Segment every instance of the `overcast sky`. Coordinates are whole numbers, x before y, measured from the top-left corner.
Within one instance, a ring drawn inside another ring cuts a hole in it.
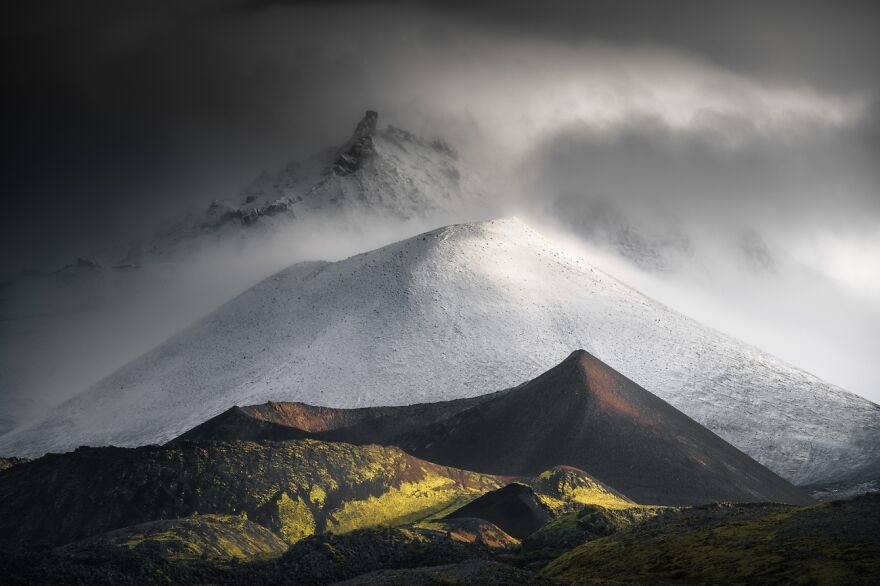
[[[379,109],[381,118],[421,133],[444,135],[468,157],[505,178],[496,196],[513,210],[526,206],[566,217],[588,214],[609,201],[631,221],[664,237],[678,225],[707,251],[721,238],[759,237],[779,259],[827,278],[829,292],[815,310],[829,325],[810,334],[818,338],[844,327],[843,350],[823,375],[878,400],[880,376],[863,363],[877,332],[880,277],[880,119],[878,71],[880,5],[872,2],[517,2],[380,3],[236,1],[143,2],[35,0],[17,4],[1,22],[6,106],[1,110],[8,153],[1,163],[7,225],[2,233],[3,276],[28,266],[69,260],[79,252],[149,230],[186,208],[236,193],[263,169],[273,169],[345,137],[365,108]],[[727,326],[715,301],[701,305],[692,295],[675,298],[715,325]],[[774,303],[789,298],[793,281],[773,288]],[[773,326],[762,339],[777,353],[792,336],[772,342]],[[706,255],[703,264],[736,262],[723,254]],[[713,283],[743,282],[732,269]],[[846,304],[843,318],[830,317],[834,305]],[[821,343],[809,353],[783,357],[820,356]],[[802,321],[808,306],[786,323]]]

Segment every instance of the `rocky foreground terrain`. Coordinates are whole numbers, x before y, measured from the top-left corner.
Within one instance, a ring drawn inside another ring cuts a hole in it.
[[[528,384],[478,398],[407,406],[345,410],[291,403],[235,407],[160,446],[83,448],[33,459],[4,458],[0,472],[0,569],[6,583],[137,584],[191,583],[196,584],[520,584],[712,582],[873,582],[880,571],[880,495],[820,503],[586,352],[580,351]]]

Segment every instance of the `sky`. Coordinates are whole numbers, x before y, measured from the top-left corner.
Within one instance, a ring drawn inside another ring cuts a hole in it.
[[[366,107],[378,110],[382,119],[427,136],[442,135],[461,150],[463,157],[490,175],[499,211],[530,215],[620,255],[607,257],[606,265],[655,297],[847,388],[880,402],[880,375],[870,359],[880,331],[880,141],[878,4],[869,2],[540,2],[324,2],[240,1],[144,2],[35,0],[17,5],[1,24],[7,106],[1,112],[8,153],[0,163],[7,225],[0,236],[0,278],[10,278],[22,269],[62,265],[87,251],[155,230],[187,210],[238,192],[264,169],[274,169],[345,137]]]

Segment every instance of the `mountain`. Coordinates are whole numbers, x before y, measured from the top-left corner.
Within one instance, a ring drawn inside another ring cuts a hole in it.
[[[570,466],[585,471],[642,504],[689,505],[720,501],[765,501],[805,503],[811,500],[802,492],[701,425],[581,349],[544,374],[516,388],[480,398],[394,408],[339,410],[295,404],[271,404],[230,410],[182,435],[180,439],[217,440],[242,439],[256,440],[310,437],[328,441],[397,446],[417,457],[458,468],[508,476],[532,476],[556,466]]]
[[[295,261],[311,259],[311,251],[320,248],[344,256],[390,242],[389,234],[412,234],[457,220],[485,217],[482,180],[442,138],[423,138],[397,127],[380,125],[377,112],[367,112],[349,139],[340,146],[322,149],[301,162],[293,161],[277,172],[265,172],[238,194],[217,198],[202,208],[170,219],[168,225],[147,236],[93,250],[77,250],[60,266],[44,267],[0,281],[0,430],[0,434],[66,400],[254,284]],[[346,233],[346,240],[332,239],[334,233]]]
[[[553,244],[516,219],[449,226],[335,263],[299,263],[270,277],[34,423],[0,437],[0,455],[32,455],[88,444],[136,445],[167,441],[234,405],[275,401],[298,401],[335,407],[397,405],[472,397],[521,384],[564,358],[572,348],[583,348],[637,384],[646,388],[781,476],[797,484],[815,483],[870,469],[880,460],[880,407],[826,383],[759,350],[702,325],[650,299]]]
[[[193,246],[192,241],[219,235],[250,239],[262,231],[275,231],[315,220],[334,223],[357,232],[358,225],[370,219],[445,223],[483,209],[486,205],[480,176],[460,162],[457,151],[441,138],[426,139],[392,125],[380,128],[378,112],[368,110],[358,123],[352,136],[340,146],[320,150],[303,162],[293,161],[277,173],[264,172],[234,200],[215,199],[203,213],[188,217],[137,246],[130,246],[122,260],[126,262],[140,262],[143,255],[154,257],[179,252]]]
[[[532,474],[561,463],[584,470],[638,502],[646,504],[682,505],[724,501],[766,501],[804,503],[811,500],[796,488],[667,403],[642,388],[584,351],[578,351],[553,369],[507,393],[432,424],[413,429],[393,442],[409,452],[439,463],[455,462],[461,468],[508,474]]]

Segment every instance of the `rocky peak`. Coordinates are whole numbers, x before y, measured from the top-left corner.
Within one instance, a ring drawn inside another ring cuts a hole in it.
[[[375,133],[378,119],[378,112],[371,110],[367,110],[364,116],[358,124],[352,136],[339,150],[332,167],[333,172],[339,175],[347,175],[356,171],[362,167],[366,161],[370,159],[375,152],[372,138]]]

